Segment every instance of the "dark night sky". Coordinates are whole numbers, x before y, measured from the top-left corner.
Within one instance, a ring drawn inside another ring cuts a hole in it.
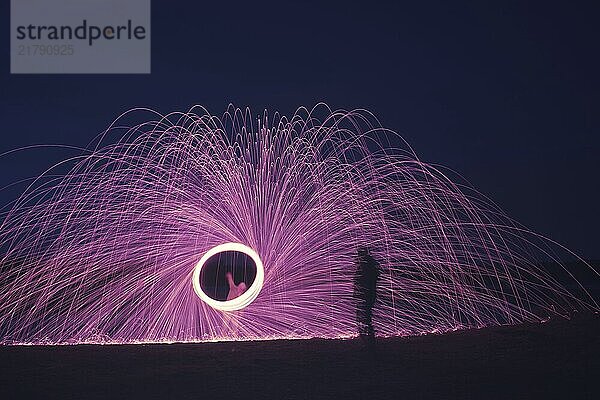
[[[257,113],[266,108],[290,114],[299,106],[325,101],[333,108],[367,108],[376,114],[385,127],[399,131],[425,161],[442,164],[456,170],[512,216],[533,230],[551,237],[587,258],[600,258],[598,226],[600,124],[599,45],[599,9],[570,5],[554,6],[541,2],[534,6],[521,1],[505,5],[484,5],[474,1],[461,4],[413,2],[409,5],[348,2],[333,5],[291,1],[265,7],[254,1],[242,5],[195,2],[153,1],[152,15],[152,75],[9,75],[9,1],[1,2],[4,35],[1,43],[4,62],[0,64],[0,117],[2,121],[0,152],[31,144],[50,143],[85,145],[124,110],[140,105],[163,112],[182,111],[197,103],[206,106],[213,114],[221,114],[230,102],[238,106],[249,106]],[[43,172],[44,168],[66,156],[63,152],[35,150],[0,159],[0,186]],[[16,194],[12,191],[2,191],[0,201],[3,205]]]

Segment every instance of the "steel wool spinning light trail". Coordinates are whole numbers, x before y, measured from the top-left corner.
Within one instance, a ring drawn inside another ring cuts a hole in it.
[[[69,172],[58,176],[50,171],[37,179],[3,217],[0,234],[2,257],[0,304],[0,342],[5,343],[108,343],[255,339],[285,337],[349,337],[356,333],[353,279],[357,249],[366,247],[382,265],[374,321],[379,335],[408,335],[536,320],[581,309],[597,311],[599,306],[570,272],[560,268],[551,273],[538,260],[555,258],[564,248],[521,227],[469,186],[418,159],[407,144],[401,149],[386,143],[403,143],[398,135],[380,127],[375,118],[366,111],[332,111],[323,104],[311,110],[300,108],[292,118],[264,113],[261,119],[231,106],[221,119],[199,107],[165,116],[145,110],[133,110],[120,117],[85,154],[73,160]],[[203,256],[224,243],[242,250],[260,263],[255,283],[236,303],[209,301],[197,282]],[[147,117],[151,112],[150,122],[126,123],[133,118]]]

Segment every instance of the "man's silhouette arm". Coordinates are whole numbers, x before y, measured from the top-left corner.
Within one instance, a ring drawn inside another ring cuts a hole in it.
[[[232,277],[232,274],[228,272],[226,275],[226,276],[230,289],[234,287],[235,287],[235,285],[234,281]]]

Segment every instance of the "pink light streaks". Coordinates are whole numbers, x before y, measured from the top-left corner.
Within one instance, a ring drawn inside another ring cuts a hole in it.
[[[357,332],[352,284],[357,248],[368,247],[382,266],[373,321],[379,336],[410,335],[539,320],[580,310],[598,311],[598,304],[577,280],[576,271],[544,269],[542,260],[556,261],[569,250],[522,227],[464,181],[442,169],[420,161],[407,144],[399,148],[387,143],[404,143],[397,133],[381,128],[374,116],[365,110],[333,111],[322,103],[311,110],[300,108],[291,118],[266,112],[260,117],[230,106],[222,117],[214,117],[201,107],[164,116],[149,110],[135,109],[119,117],[87,152],[69,161],[70,172],[57,175],[51,169],[34,181],[2,219],[0,238],[2,257],[0,305],[0,343],[130,343],[320,337],[351,337]],[[195,295],[192,279],[197,263],[212,247],[227,243],[240,243],[257,252],[264,266],[264,282],[256,299],[244,308],[233,312],[214,309]],[[589,267],[595,280],[599,274]]]

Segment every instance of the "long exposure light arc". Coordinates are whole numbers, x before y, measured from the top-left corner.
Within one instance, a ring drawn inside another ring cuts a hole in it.
[[[327,338],[350,337],[357,333],[353,284],[357,249],[367,247],[381,266],[373,321],[379,336],[411,335],[543,320],[555,315],[568,316],[575,310],[599,311],[597,299],[587,288],[598,283],[599,273],[583,261],[578,269],[560,262],[565,257],[577,257],[566,248],[523,227],[454,173],[421,161],[399,135],[381,127],[376,118],[365,110],[333,111],[322,103],[312,109],[300,108],[291,117],[265,112],[261,116],[231,106],[220,118],[199,107],[166,115],[139,108],[121,115],[85,152],[60,164],[35,179],[3,215],[0,227],[0,343],[132,343],[322,337]],[[261,290],[248,293],[246,306],[230,312],[215,308],[199,297],[194,277],[201,255],[224,243],[240,243],[255,252],[265,272]]]
[[[264,280],[264,268],[259,256],[254,250],[240,243],[224,243],[211,249],[203,255],[194,269],[192,280],[194,290],[200,299],[215,309],[225,311],[234,311],[242,309],[248,306],[256,299],[262,288]],[[249,256],[254,262],[256,269],[256,277],[248,289],[241,295],[233,300],[223,301],[216,300],[207,295],[202,289],[200,282],[200,274],[203,266],[210,258],[224,251],[233,251],[243,253]]]

